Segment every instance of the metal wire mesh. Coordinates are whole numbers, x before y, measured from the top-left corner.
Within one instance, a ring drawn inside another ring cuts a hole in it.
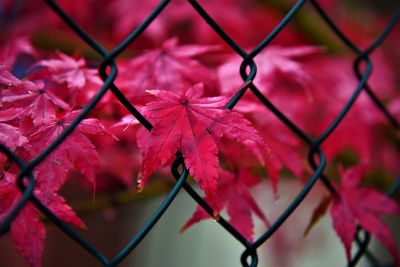
[[[222,216],[217,222],[238,241],[242,244],[244,250],[240,258],[242,266],[257,266],[258,262],[257,249],[271,237],[302,202],[319,179],[331,193],[335,194],[334,188],[324,173],[328,161],[320,147],[335,130],[355,103],[360,94],[364,91],[380,110],[395,129],[399,129],[399,123],[375,94],[368,82],[373,66],[370,56],[382,43],[400,19],[400,8],[395,14],[375,40],[366,48],[362,49],[355,45],[334,23],[316,0],[298,0],[273,31],[252,50],[248,53],[233,40],[218,24],[197,1],[187,0],[193,8],[204,20],[230,47],[242,60],[240,67],[240,75],[244,82],[244,86],[239,90],[225,107],[232,110],[245,94],[254,94],[261,103],[280,120],[309,147],[308,160],[314,172],[297,196],[287,208],[269,228],[252,243],[244,237]],[[313,8],[336,35],[352,52],[356,57],[353,62],[354,74],[358,80],[358,84],[341,111],[320,136],[313,138],[299,127],[291,120],[266,97],[260,91],[253,82],[256,76],[257,65],[254,60],[263,49],[268,46],[294,17],[298,11],[305,7],[306,3]],[[212,216],[213,210],[192,187],[185,181],[189,174],[184,164],[182,154],[177,150],[176,158],[171,167],[171,171],[176,180],[175,184],[159,207],[145,225],[113,259],[106,258],[100,251],[58,218],[33,193],[35,186],[35,178],[32,171],[67,138],[102,98],[107,91],[111,91],[124,107],[148,130],[152,130],[152,125],[128,100],[114,83],[117,75],[117,67],[115,60],[124,50],[127,46],[134,42],[157,17],[170,2],[169,0],[160,1],[158,5],[138,27],[132,30],[129,36],[111,51],[107,50],[79,26],[55,1],[45,0],[49,7],[89,46],[103,58],[99,70],[100,75],[104,83],[92,100],[85,106],[70,126],[66,128],[58,138],[31,161],[26,162],[21,159],[8,148],[6,144],[0,144],[1,151],[11,160],[18,165],[20,170],[17,181],[22,194],[17,204],[0,226],[0,235],[6,234],[11,223],[27,203],[33,203],[48,219],[100,262],[103,266],[116,266],[130,254],[143,239],[162,216],[182,188],[200,205]],[[359,226],[356,239],[358,250],[347,266],[355,266],[361,257],[365,256],[371,263],[376,264],[376,260],[368,250],[370,235]],[[387,195],[393,196],[400,185],[398,181]]]

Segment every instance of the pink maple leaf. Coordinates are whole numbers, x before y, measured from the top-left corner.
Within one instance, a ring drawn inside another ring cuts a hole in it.
[[[43,124],[50,120],[55,118],[55,106],[64,109],[69,109],[69,105],[55,95],[46,88],[43,82],[34,83],[30,81],[20,80],[14,76],[4,67],[0,67],[0,84],[3,88],[1,98],[1,103],[3,104],[3,108],[21,108],[23,111],[22,116],[30,116],[35,124]]]
[[[90,69],[86,67],[86,61],[82,58],[76,59],[65,54],[60,52],[56,53],[57,59],[42,60],[37,62],[35,65],[36,66],[45,68],[48,72],[49,78],[53,81],[57,83],[66,83],[69,89],[79,89],[85,87],[89,83],[93,83],[99,85],[103,84],[101,80],[97,73],[97,69]]]
[[[19,130],[19,129],[11,125],[4,123],[0,123],[0,142],[2,143],[11,149],[15,149],[17,147],[21,147],[24,145],[28,143],[28,142],[27,138],[22,135]]]
[[[301,61],[321,52],[321,48],[313,46],[300,46],[288,47],[270,46],[264,50],[254,58],[257,65],[257,75],[254,81],[257,86],[262,92],[268,96],[277,95],[286,95],[289,93],[294,93],[300,89],[307,94],[307,97],[310,98],[308,89],[311,78],[304,69]],[[243,82],[239,74],[239,69],[242,59],[238,57],[233,57],[224,64],[219,67],[218,71],[221,87],[224,93],[229,94],[236,91]]]
[[[216,81],[216,76],[212,71],[193,57],[215,50],[215,46],[193,45],[186,45],[178,46],[177,39],[173,38],[165,41],[160,49],[151,50],[131,60],[124,62],[121,66],[121,72],[117,80],[117,85],[131,98],[136,96],[145,94],[145,90],[151,90],[155,89],[162,90],[170,90],[178,94],[180,94],[190,87],[199,82],[203,82],[207,90],[215,87]],[[215,95],[217,92],[213,92]]]
[[[11,149],[15,149],[17,147],[21,147],[28,144],[28,139],[24,136],[22,134],[18,128],[10,124],[6,123],[7,122],[14,119],[21,114],[21,111],[17,109],[9,109],[7,110],[0,110],[0,142],[1,142],[5,145]]]
[[[14,126],[12,123],[15,118],[19,116],[21,111],[17,109],[11,108],[7,110],[0,110],[0,143],[8,147],[9,149],[14,150],[18,148],[23,148],[28,151],[30,149],[30,145],[28,140],[21,132],[19,128]],[[2,172],[5,167],[7,157],[2,152],[0,155],[0,172]]]
[[[3,100],[3,96],[4,92],[5,89],[16,88],[21,88],[29,90],[31,88],[35,87],[33,83],[29,82],[26,82],[22,81],[13,75],[8,67],[5,66],[0,64],[0,108],[4,109],[4,105],[6,105]]]
[[[256,130],[252,127],[250,122],[237,112],[223,109],[227,102],[227,97],[202,97],[204,88],[202,84],[198,84],[188,89],[184,95],[180,96],[172,92],[159,90],[152,90],[147,92],[157,97],[155,101],[148,103],[142,110],[143,114],[151,121],[154,127],[150,132],[140,128],[137,137],[138,145],[144,157],[141,174],[139,178],[139,187],[143,187],[149,176],[156,170],[175,157],[175,153],[179,150],[183,154],[186,166],[204,191],[214,209],[218,210],[215,200],[218,176],[218,149],[216,141],[223,136],[229,139],[238,141],[246,145],[257,145],[260,150],[266,152],[266,145]]]
[[[31,70],[37,70],[30,75],[30,79],[37,79],[51,81],[57,84],[65,87],[57,91],[58,95],[64,94],[66,99],[71,99],[68,101],[74,105],[76,102],[84,104],[97,92],[103,83],[98,74],[97,69],[88,68],[84,58],[80,58],[76,59],[60,52],[58,52],[55,59],[43,60],[37,62]],[[39,69],[35,68],[39,67]]]

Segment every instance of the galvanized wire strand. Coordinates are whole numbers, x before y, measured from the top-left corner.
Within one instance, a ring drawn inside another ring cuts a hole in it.
[[[354,267],[364,255],[366,252],[371,239],[370,233],[363,231],[362,230],[360,226],[356,233],[355,238],[356,242],[359,247],[358,246],[358,250],[351,260],[347,265],[349,267]],[[359,234],[360,232],[364,232],[364,239],[362,240],[360,239]],[[371,263],[374,259],[374,257],[367,257],[367,258]]]

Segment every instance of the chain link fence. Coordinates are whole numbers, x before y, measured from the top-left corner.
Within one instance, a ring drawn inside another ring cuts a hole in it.
[[[327,160],[321,146],[340,124],[346,115],[352,108],[360,94],[366,94],[380,110],[395,129],[399,129],[400,124],[379,99],[367,82],[372,72],[373,63],[369,57],[382,43],[393,29],[400,19],[400,8],[395,14],[375,40],[365,49],[360,48],[352,42],[351,38],[347,37],[329,16],[316,0],[303,0],[297,1],[286,15],[270,34],[248,53],[230,37],[196,0],[187,1],[202,18],[226,43],[242,60],[240,67],[240,74],[244,84],[227,105],[225,109],[233,109],[245,94],[253,94],[266,108],[265,112],[274,114],[281,121],[300,139],[309,146],[308,161],[314,172],[297,196],[272,225],[259,237],[254,242],[250,242],[237,231],[227,220],[222,217],[217,221],[222,230],[227,231],[239,242],[243,245],[243,252],[240,258],[242,266],[257,266],[258,262],[257,249],[271,237],[301,203],[319,179],[331,194],[335,194],[335,189],[324,172],[327,165]],[[358,84],[340,112],[321,135],[313,138],[291,120],[266,97],[262,94],[257,86],[253,82],[257,74],[257,66],[254,60],[260,52],[269,45],[302,8],[313,8],[334,33],[341,42],[350,49],[355,56],[353,64],[354,68],[354,74],[358,80]],[[54,142],[33,159],[27,162],[23,161],[4,144],[0,144],[1,151],[12,161],[19,166],[20,171],[17,180],[18,186],[22,193],[17,204],[0,225],[0,234],[3,235],[8,232],[11,223],[26,204],[32,203],[55,225],[100,262],[103,266],[116,266],[128,256],[146,236],[168,208],[178,193],[183,189],[206,211],[212,216],[214,211],[193,188],[186,180],[189,172],[184,165],[182,154],[177,150],[176,158],[171,167],[171,171],[176,183],[166,196],[164,200],[145,225],[114,258],[107,258],[87,240],[83,238],[72,228],[63,222],[42,203],[33,193],[35,189],[35,178],[33,172],[36,167],[65,140],[103,97],[107,91],[111,91],[124,107],[150,132],[153,126],[128,100],[114,83],[118,70],[115,60],[126,48],[136,40],[170,3],[169,0],[160,1],[158,5],[139,26],[132,30],[129,36],[111,51],[107,50],[86,32],[54,1],[46,0],[47,4],[65,23],[73,31],[92,49],[103,58],[99,70],[100,75],[104,83],[92,100],[87,104],[70,126],[63,131]],[[358,249],[347,266],[355,266],[361,257],[365,257],[374,265],[378,265],[377,259],[367,250],[370,239],[370,234],[359,227],[357,232],[356,241]],[[393,197],[400,184],[398,181],[387,194]]]

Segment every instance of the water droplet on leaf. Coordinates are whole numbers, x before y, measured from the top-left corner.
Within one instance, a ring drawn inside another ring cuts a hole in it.
[[[219,212],[215,211],[213,213],[213,218],[217,223],[220,219],[220,215]]]

